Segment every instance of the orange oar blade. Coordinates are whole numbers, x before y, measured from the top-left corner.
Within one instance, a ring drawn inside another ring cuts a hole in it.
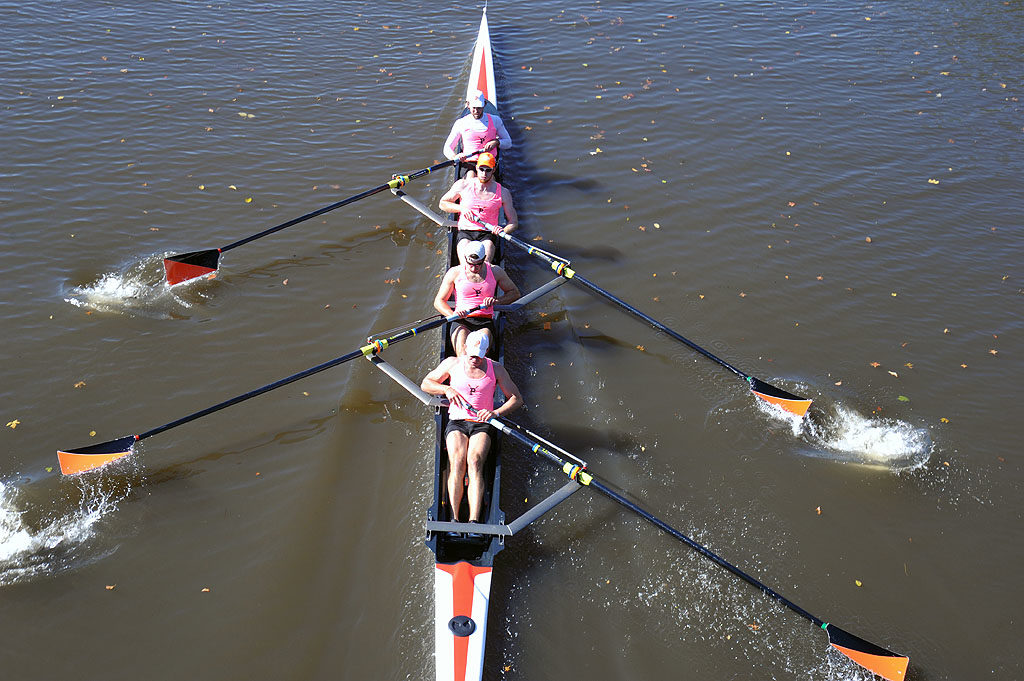
[[[858,637],[828,623],[825,627],[832,646],[858,664],[871,672],[891,681],[904,681],[909,662],[909,657],[897,654]]]
[[[91,470],[128,455],[132,452],[132,447],[137,438],[133,435],[94,445],[66,451],[58,450],[57,454],[62,474],[71,475]]]
[[[789,412],[801,417],[805,415],[812,401],[778,388],[751,376],[749,380],[751,389],[757,397],[776,405]]]
[[[217,248],[171,256],[164,259],[165,274],[168,285],[175,285],[193,279],[214,274],[217,270],[220,252]]]

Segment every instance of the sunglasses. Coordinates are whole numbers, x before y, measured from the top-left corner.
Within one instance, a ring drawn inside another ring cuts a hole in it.
[[[493,172],[493,168],[489,166],[477,166],[476,170],[479,172]]]

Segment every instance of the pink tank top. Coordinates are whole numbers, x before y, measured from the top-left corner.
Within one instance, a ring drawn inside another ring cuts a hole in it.
[[[464,368],[466,359],[459,358],[453,364],[449,372],[451,386],[461,395],[476,409],[485,409],[493,411],[496,380],[492,360],[486,358],[486,370],[484,376],[476,379],[467,378]],[[467,410],[452,404],[449,408],[449,418],[453,420],[476,420]]]
[[[474,307],[480,304],[485,297],[494,297],[497,290],[497,284],[490,263],[484,262],[486,274],[483,282],[471,282],[467,277],[464,265],[454,281],[456,308]],[[468,316],[489,318],[493,316],[493,306],[472,313]]]
[[[460,205],[462,209],[458,223],[458,229],[466,231],[486,231],[487,229],[484,225],[469,218],[466,214],[472,212],[478,215],[486,222],[497,226],[502,205],[502,186],[495,181],[495,192],[493,196],[487,197],[477,195],[472,189],[460,193]]]
[[[486,118],[486,129],[482,131],[476,130],[464,129],[462,133],[462,147],[464,151],[475,151],[480,149],[488,142],[497,139],[497,132],[496,127],[490,114],[484,114]]]

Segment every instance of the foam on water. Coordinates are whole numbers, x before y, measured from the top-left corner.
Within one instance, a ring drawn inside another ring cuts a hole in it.
[[[95,281],[74,286],[66,290],[63,295],[65,302],[78,307],[97,311],[162,318],[180,317],[197,304],[208,298],[207,294],[198,287],[186,283],[171,287],[165,282],[162,262],[167,253],[148,257],[119,271],[101,274]]]
[[[77,507],[67,512],[46,513],[44,509],[35,508],[13,484],[0,481],[0,586],[6,585],[59,571],[90,560],[85,548],[96,533],[97,526],[104,517],[115,510],[125,495],[124,491],[103,490],[88,483],[80,483],[77,490],[81,495],[77,500]]]
[[[789,423],[794,435],[809,445],[811,455],[843,461],[882,466],[893,471],[906,471],[921,467],[928,461],[933,445],[928,430],[899,419],[866,417],[847,405],[818,396],[805,417],[799,417],[761,400],[757,401],[759,409],[771,418]]]

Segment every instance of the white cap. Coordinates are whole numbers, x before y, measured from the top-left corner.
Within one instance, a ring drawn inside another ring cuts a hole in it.
[[[467,101],[467,105],[469,108],[478,107],[484,108],[485,104],[485,99],[481,91],[477,90],[471,95]]]
[[[489,345],[489,336],[485,329],[481,329],[472,332],[467,335],[466,342],[466,354],[472,356],[480,357],[482,358],[486,356]]]
[[[486,251],[483,242],[479,241],[471,241],[464,249],[464,256],[467,263],[475,264],[484,260]]]

